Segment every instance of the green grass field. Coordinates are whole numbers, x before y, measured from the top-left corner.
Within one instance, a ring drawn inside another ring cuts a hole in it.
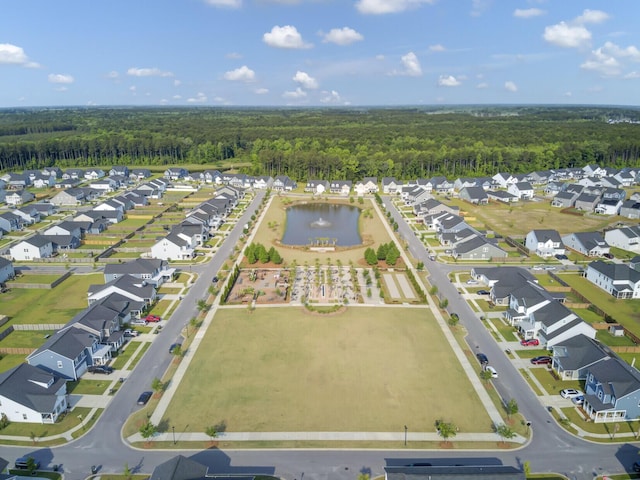
[[[245,310],[223,309],[218,311],[163,419],[167,424],[191,431],[203,431],[205,426],[225,420],[229,431],[395,431],[404,424],[410,424],[413,431],[433,431],[435,420],[441,418],[453,421],[463,432],[490,431],[490,420],[465,374],[454,356],[439,327],[427,309],[352,308],[339,315],[307,315],[302,309],[270,308],[256,310],[249,316]]]
[[[29,331],[15,330],[11,333],[0,342],[0,347],[7,348],[31,348],[35,349],[40,347],[46,340],[45,336],[53,334],[55,331]]]
[[[90,284],[104,284],[104,276],[99,273],[84,275],[73,275],[53,289],[12,289],[8,292],[3,294],[0,306],[0,314],[9,315],[12,324],[43,324],[47,323],[66,324],[74,315],[87,306],[87,289]]]

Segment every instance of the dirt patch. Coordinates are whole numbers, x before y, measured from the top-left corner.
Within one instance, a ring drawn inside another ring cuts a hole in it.
[[[257,304],[282,304],[287,301],[286,297],[289,289],[289,270],[280,268],[267,268],[262,266],[254,268],[243,268],[240,272],[227,298],[227,304],[249,304],[253,302]]]

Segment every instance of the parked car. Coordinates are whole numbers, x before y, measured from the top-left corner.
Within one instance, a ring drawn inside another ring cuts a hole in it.
[[[154,392],[148,391],[143,391],[138,398],[137,403],[139,405],[144,405],[148,402],[151,397],[153,393]]]
[[[552,357],[548,356],[536,356],[530,360],[531,363],[535,365],[552,364],[553,360]]]
[[[473,279],[471,279],[466,282],[469,285],[477,285],[478,283],[479,282]]]
[[[21,457],[17,459],[16,458],[15,465],[14,463],[16,469],[28,469],[30,465],[31,462],[37,471],[40,467],[40,462],[33,457],[31,456],[24,456],[26,457]]]
[[[146,326],[148,322],[143,318],[141,319],[132,319],[129,323],[131,324],[129,325]]]
[[[183,346],[179,343],[173,343],[169,348],[169,353],[173,353],[177,348],[181,348]]]
[[[532,339],[525,339],[521,340],[520,344],[523,346],[538,346],[539,344],[539,340],[535,338],[530,338]]]
[[[491,377],[494,378],[498,378],[498,374],[495,368],[491,366],[487,365],[486,367],[485,365],[485,371],[487,371],[491,373]]]
[[[609,259],[613,259],[615,258],[613,254],[609,253],[605,253],[604,252],[603,257]]]
[[[560,395],[564,398],[572,398],[583,395],[585,394],[581,391],[576,389],[564,389],[560,391]]]
[[[548,271],[552,271],[556,269],[556,268],[557,267],[549,265],[551,266],[546,266],[545,265],[544,270]]]
[[[584,402],[584,396],[582,395],[578,395],[580,396],[573,397],[572,400],[573,403],[578,406],[582,406]]]
[[[634,472],[640,472],[640,461],[638,461],[633,464],[632,468]]]
[[[478,295],[490,295],[490,292],[487,290],[480,290],[476,292]]]
[[[488,357],[483,353],[477,353],[476,356],[481,365],[487,365],[489,361],[488,362]]]
[[[219,280],[220,279],[216,276],[214,276],[212,280],[213,283],[217,283]]]
[[[139,332],[135,330],[131,329],[125,329],[124,332],[124,336],[127,337],[137,337],[139,334]]]
[[[148,315],[143,319],[147,322],[159,322],[161,321],[161,317],[156,315],[150,315],[152,314]]]
[[[556,257],[555,258],[559,260],[568,260],[568,256],[563,254],[558,254],[554,256]]]
[[[110,374],[114,371],[113,367],[112,367],[105,365],[94,365],[88,367],[88,371],[91,373]]]

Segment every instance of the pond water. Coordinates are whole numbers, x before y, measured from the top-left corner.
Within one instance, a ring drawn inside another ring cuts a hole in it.
[[[289,207],[287,211],[286,230],[281,243],[287,245],[312,245],[349,246],[360,245],[362,241],[358,229],[358,224],[360,209],[354,206],[344,205],[311,203]]]

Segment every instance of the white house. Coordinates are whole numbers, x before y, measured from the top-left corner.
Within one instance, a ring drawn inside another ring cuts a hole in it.
[[[616,298],[621,299],[640,298],[640,272],[625,264],[607,263],[599,260],[590,263],[587,267],[585,274],[586,278],[593,283]]]
[[[609,253],[610,247],[602,235],[598,232],[576,232],[562,237],[562,240],[565,246],[582,254],[588,256],[602,256]]]
[[[164,260],[183,260],[193,258],[198,241],[195,236],[190,236],[177,232],[172,232],[151,247],[151,257]]]
[[[35,235],[31,237],[23,240],[10,248],[10,254],[13,259],[17,261],[26,261],[41,258],[47,258],[52,256],[53,252],[53,245],[51,241],[40,235]]]
[[[609,230],[605,232],[604,237],[605,240],[610,246],[633,252],[640,252],[640,227],[635,226]]]
[[[509,184],[506,191],[522,200],[527,199],[532,199],[534,196],[534,190],[532,186],[529,182],[518,182]]]
[[[565,248],[559,234],[556,230],[532,230],[527,235],[525,241],[525,247],[532,253],[544,258],[565,254]]]
[[[22,364],[0,374],[0,415],[5,415],[10,422],[23,423],[30,423],[51,424],[56,422],[60,414],[64,413],[67,408],[67,399],[66,380],[58,376],[23,362]]]

